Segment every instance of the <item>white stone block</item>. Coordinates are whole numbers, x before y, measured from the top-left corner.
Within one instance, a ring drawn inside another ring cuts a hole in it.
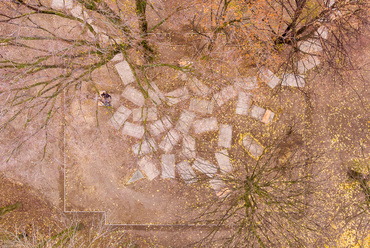
[[[171,128],[173,127],[172,122],[169,117],[165,116],[158,120],[156,121],[149,126],[149,129],[152,135],[157,136],[162,133]]]
[[[123,61],[124,58],[122,53],[119,53],[115,55],[111,60],[111,62],[114,62]]]
[[[230,173],[232,170],[233,169],[231,164],[229,155],[227,150],[225,149],[220,151],[219,151],[215,153],[215,156],[217,161],[220,168],[221,173]]]
[[[196,157],[196,142],[194,138],[188,135],[184,135],[183,140],[183,155],[188,159],[192,159]]]
[[[307,72],[309,70],[319,65],[321,62],[319,58],[320,57],[314,56],[309,55],[307,56],[306,56],[301,60],[297,62],[297,69],[299,73],[303,74]]]
[[[274,75],[274,73],[265,67],[263,67],[260,69],[260,73],[259,76],[261,79],[263,81],[271,88],[273,89],[274,88],[279,84],[280,80],[277,76]]]
[[[303,41],[298,43],[298,46],[300,50],[304,53],[315,54],[323,50],[320,40],[308,39],[310,40]]]
[[[196,175],[194,171],[190,165],[188,161],[184,161],[176,165],[177,170],[179,173],[181,177],[182,177],[186,184],[190,184],[194,183],[198,181]]]
[[[195,114],[191,112],[187,111],[183,111],[185,112],[181,113],[180,117],[176,125],[176,129],[181,132],[184,133],[188,133],[189,129],[192,124],[195,117]]]
[[[137,105],[140,106],[140,107],[144,105],[145,101],[145,99],[142,93],[138,90],[130,86],[127,86],[124,90],[122,94],[123,97]]]
[[[219,135],[218,146],[221,147],[227,148],[231,148],[232,134],[232,126],[230,125],[220,125],[219,131]]]
[[[250,115],[251,117],[259,120],[262,121],[262,117],[263,118],[266,111],[265,109],[255,105],[253,105],[251,109]]]
[[[51,7],[54,9],[60,10],[65,8],[66,9],[72,9],[73,7],[73,0],[52,0]]]
[[[209,118],[206,118],[199,120],[194,121],[193,125],[194,131],[196,134],[200,134],[206,132],[212,131],[216,131],[218,128],[218,126],[217,119],[213,117]]]
[[[165,101],[165,97],[164,95],[157,86],[154,82],[151,82],[151,83],[143,85],[143,88],[148,91],[149,98],[151,99],[154,104],[159,105],[163,102],[161,101]]]
[[[133,116],[133,120],[134,122],[143,121],[153,121],[158,119],[157,114],[157,109],[153,107],[149,108],[143,107],[141,108],[137,108],[132,110]]]
[[[120,106],[116,111],[109,121],[110,123],[115,129],[119,130],[124,123],[128,118],[130,115],[132,111],[124,106]]]
[[[173,148],[179,141],[181,137],[179,133],[174,129],[171,129],[164,138],[162,142],[160,143],[159,147],[164,151],[167,153],[171,151]]]
[[[211,187],[215,192],[218,197],[222,199],[226,197],[231,193],[230,189],[227,188],[224,182],[221,178],[217,177],[217,178],[210,179],[209,182]]]
[[[157,150],[157,146],[155,141],[153,140],[155,139],[146,139],[148,140],[144,140],[138,143],[133,146],[132,147],[133,153],[138,156],[147,155],[145,154],[151,153]]]
[[[225,86],[225,87],[221,89],[221,91],[215,94],[214,94],[213,98],[218,106],[220,107],[221,106],[225,103],[237,96],[237,92],[234,88],[234,86],[230,85],[229,86]]]
[[[157,177],[160,173],[155,164],[147,157],[142,157],[144,158],[140,159],[139,164],[138,162],[140,170],[144,172],[146,176],[149,180],[152,180]]]
[[[125,135],[126,135],[140,139],[143,137],[145,131],[143,126],[142,126],[127,122],[125,122],[125,123],[122,130],[122,134]]]
[[[190,100],[189,110],[203,114],[211,114],[213,111],[213,105],[214,105],[212,101],[203,100],[203,99],[194,98]]]
[[[257,77],[255,76],[250,76],[252,77],[239,78],[235,80],[234,88],[238,91],[243,90],[247,90],[247,91],[256,89],[258,88]]]
[[[161,177],[164,179],[169,178],[175,178],[175,155],[173,154],[163,154],[161,157],[162,173]]]
[[[87,13],[85,12],[81,6],[77,4],[77,5],[70,10],[71,14],[73,17],[88,21],[89,21],[89,17]]]
[[[209,177],[213,177],[216,172],[217,174],[218,167],[214,165],[208,161],[205,160],[200,158],[197,158],[194,162],[192,167],[200,172],[205,174]]]
[[[183,88],[180,88],[165,94],[168,105],[172,106],[182,101],[189,99],[190,96],[188,91],[186,87],[181,87]]]
[[[243,115],[248,115],[251,102],[251,95],[241,91],[239,93],[238,100],[236,104],[236,114]]]
[[[133,72],[132,72],[130,67],[127,61],[123,61],[121,62],[116,64],[115,67],[124,85],[130,84],[131,83],[135,81],[135,78]]]
[[[303,75],[296,75],[289,73],[283,75],[282,84],[282,86],[299,87],[303,87],[305,86],[305,82],[304,77]]]
[[[254,138],[249,135],[247,135],[243,138],[242,143],[242,144],[247,150],[253,158],[258,159],[262,154],[264,150],[264,149]]]
[[[208,87],[203,83],[196,78],[195,77],[191,77],[193,78],[190,78],[187,85],[189,89],[197,95],[199,96],[203,96],[203,97],[207,95],[210,91],[209,87]]]
[[[324,26],[320,26],[316,32],[318,36],[324,39],[327,39],[328,38],[328,34],[329,32],[328,28]]]

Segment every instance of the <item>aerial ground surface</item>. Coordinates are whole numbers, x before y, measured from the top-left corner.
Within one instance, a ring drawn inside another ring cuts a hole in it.
[[[370,119],[369,64],[370,47],[367,15],[368,1],[220,1],[124,1],[50,0],[40,1],[6,0],[0,3],[0,69],[1,123],[0,150],[0,246],[103,247],[370,247],[369,218],[370,187],[369,136]]]

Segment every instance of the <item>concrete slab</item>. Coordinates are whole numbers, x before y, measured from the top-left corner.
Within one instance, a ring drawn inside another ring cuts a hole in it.
[[[318,56],[314,56],[308,55],[301,60],[297,62],[297,69],[300,74],[304,74],[305,73],[309,70],[319,65],[321,62]]]
[[[308,39],[310,40],[303,41],[298,43],[298,46],[300,50],[304,53],[315,54],[323,50],[320,40],[312,39]]]
[[[129,117],[132,111],[124,106],[123,105],[119,107],[109,121],[110,125],[111,125],[117,130],[119,130],[124,123]]]
[[[177,123],[175,128],[180,132],[183,133],[187,134],[192,124],[195,117],[195,114],[189,111],[186,111],[186,110],[182,113],[181,113],[180,117]]]
[[[248,152],[253,158],[258,159],[262,154],[264,150],[264,149],[251,135],[247,134],[242,140],[242,144]]]
[[[251,112],[250,110],[250,115],[251,117],[256,119],[262,121],[262,120],[264,116],[266,111],[265,109],[255,105],[252,105]]]
[[[187,87],[195,94],[199,96],[200,96],[204,97],[210,93],[210,88],[208,87],[203,83],[195,77],[191,77],[188,81]]]
[[[189,110],[203,114],[212,114],[213,110],[213,102],[197,98],[192,98],[190,101]]]
[[[184,135],[183,138],[183,151],[182,151],[184,156],[188,159],[192,159],[196,157],[196,142],[194,138],[188,135]]]
[[[247,115],[249,114],[249,110],[251,102],[251,95],[241,91],[239,93],[238,100],[236,104],[236,114],[243,115]]]
[[[157,113],[157,109],[153,107],[149,108],[143,107],[141,108],[137,108],[132,110],[133,117],[133,121],[136,122],[141,121],[139,122],[146,121],[154,121],[158,119]]]
[[[251,77],[247,77],[235,79],[234,88],[238,92],[246,90],[247,91],[253,90],[258,88],[257,77],[255,76],[249,76]]]
[[[128,122],[125,122],[125,123],[122,129],[122,133],[123,135],[127,135],[136,138],[141,139],[143,136],[145,131],[143,126],[142,126]]]
[[[144,158],[140,159],[138,164],[140,169],[141,170],[145,173],[146,177],[150,180],[152,180],[157,177],[160,173],[155,164],[147,157],[142,157]]]
[[[124,90],[122,94],[123,97],[137,105],[140,106],[140,107],[144,105],[145,101],[145,99],[142,93],[138,90],[130,86],[127,86]]]
[[[271,88],[273,89],[274,88],[279,84],[280,80],[274,73],[267,68],[265,67],[261,67],[260,70],[259,76],[261,79],[263,81]]]
[[[199,120],[194,121],[193,125],[194,131],[196,134],[200,134],[206,132],[212,131],[216,131],[218,129],[218,125],[217,120],[215,117],[210,117],[212,118],[206,118]]]
[[[218,170],[217,166],[213,164],[206,160],[199,158],[197,158],[194,162],[192,167],[202,173],[207,175],[207,176],[212,178],[217,171]]]
[[[166,99],[167,103],[167,104],[171,106],[183,101],[189,99],[190,96],[188,91],[186,87],[181,87],[183,88],[180,88],[165,94]]]
[[[116,64],[115,67],[124,85],[130,84],[131,83],[135,81],[135,78],[133,73],[127,61],[123,61],[121,62]]]
[[[171,151],[173,148],[179,141],[181,137],[179,133],[179,132],[174,129],[171,129],[164,138],[158,147],[167,153]]]
[[[162,133],[171,128],[172,128],[173,125],[171,119],[167,116],[165,116],[161,118],[162,119],[156,121],[149,126],[150,133],[155,136],[157,136]]]
[[[175,178],[175,155],[173,154],[163,154],[161,157],[162,172],[161,176],[163,179],[172,178],[172,179]]]
[[[232,134],[232,126],[230,125],[220,125],[219,130],[219,135],[218,146],[221,147],[227,148],[231,148]]]
[[[85,20],[89,23],[91,23],[92,20],[90,19],[88,15],[83,9],[81,5],[77,4],[70,10],[71,15],[76,18],[83,19],[81,20]]]
[[[214,94],[213,98],[216,103],[216,105],[220,107],[221,106],[225,103],[234,98],[237,96],[237,91],[235,90],[233,85],[228,85],[230,86],[226,86],[219,91],[218,93]]]
[[[323,26],[321,26],[321,28],[320,26],[316,32],[316,35],[324,39],[327,39],[328,37],[329,31],[327,27]]]
[[[141,172],[142,171],[139,170],[135,171],[131,178],[129,180],[126,184],[130,184],[139,180],[145,177],[144,176]]]
[[[299,87],[304,87],[305,85],[304,75],[296,75],[289,73],[287,73],[283,75],[282,84],[282,86]]]
[[[155,105],[159,105],[163,102],[161,101],[165,101],[165,97],[164,95],[153,81],[149,85],[145,85],[143,88],[147,90],[150,98]]]
[[[186,184],[191,184],[197,182],[198,180],[195,173],[193,169],[190,165],[188,161],[183,161],[176,165],[177,170],[181,177],[182,177]]]
[[[157,146],[155,140],[153,139],[147,139],[138,143],[133,146],[132,147],[133,152],[136,156],[140,156],[148,154],[153,152],[157,150]]]
[[[216,152],[215,155],[216,159],[220,169],[221,173],[230,173],[232,170],[233,169],[232,166],[228,152],[226,149],[223,149],[223,150]]]
[[[225,183],[221,178],[217,177],[218,178],[210,179],[209,182],[211,187],[215,192],[218,197],[222,199],[228,196],[231,192],[231,190],[227,188]]]
[[[117,54],[109,61],[114,62],[123,61],[124,58],[122,53],[119,53]]]

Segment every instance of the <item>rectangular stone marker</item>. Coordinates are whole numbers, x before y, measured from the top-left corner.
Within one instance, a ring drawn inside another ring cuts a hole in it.
[[[304,77],[303,75],[296,75],[289,73],[283,75],[282,86],[299,87],[303,87],[305,86],[305,82]]]
[[[211,114],[213,111],[213,103],[214,102],[201,99],[192,98],[190,101],[189,110],[203,114]]]
[[[161,177],[164,179],[169,178],[175,178],[175,155],[173,154],[163,154],[161,157],[162,173]]]
[[[258,142],[254,140],[254,138],[249,135],[247,135],[243,138],[242,143],[242,145],[246,148],[249,153],[253,158],[258,159],[262,154],[264,150],[264,149]]]
[[[69,9],[73,8],[73,0],[52,0],[51,7],[55,9],[62,9],[64,8]]]
[[[133,115],[133,120],[134,122],[141,121],[153,121],[158,119],[157,114],[157,109],[153,107],[151,108],[142,107],[142,108],[133,109],[132,111]]]
[[[208,87],[203,83],[196,78],[195,77],[191,77],[193,78],[190,78],[187,85],[189,89],[197,95],[199,96],[203,96],[203,97],[207,95],[210,91],[209,87]]]
[[[135,78],[133,72],[132,72],[130,67],[126,60],[116,64],[115,67],[124,85],[130,84],[131,83],[135,81]]]
[[[151,82],[150,85],[145,85],[143,88],[147,90],[150,98],[153,102],[154,104],[159,105],[165,100],[165,96],[164,95],[159,89],[154,82]]]
[[[317,66],[321,63],[320,59],[316,56],[307,55],[301,60],[297,62],[297,69],[299,73],[303,74],[307,72],[309,70]]]
[[[243,90],[252,90],[258,88],[257,77],[255,76],[250,76],[252,77],[239,78],[235,80],[234,88],[238,91]]]
[[[327,39],[328,37],[328,35],[329,31],[327,27],[323,26],[321,26],[316,32],[318,36],[324,39]]]
[[[143,126],[142,126],[135,124],[127,122],[125,122],[125,123],[122,130],[122,134],[125,135],[126,135],[140,139],[143,137],[145,131]]]
[[[121,53],[116,54],[110,61],[113,62],[116,62],[124,60],[123,59],[123,54]]]
[[[162,142],[160,143],[159,147],[164,151],[167,153],[171,151],[173,148],[179,141],[181,137],[179,133],[174,129],[171,129],[164,138]]]
[[[140,107],[144,105],[145,101],[145,99],[142,93],[138,90],[130,86],[127,86],[124,90],[122,94],[123,97],[137,105],[140,106]]]
[[[216,131],[218,129],[218,125],[217,120],[215,117],[210,117],[212,118],[206,118],[199,120],[194,121],[193,125],[194,131],[196,134],[200,134],[206,132],[212,131]]]
[[[138,143],[133,146],[132,147],[133,153],[138,156],[145,155],[149,153],[151,153],[157,150],[157,146],[155,140],[153,139],[149,139],[147,140],[143,140],[143,141]]]
[[[218,106],[222,106],[223,104],[237,96],[237,92],[234,88],[234,86],[230,85],[225,87],[221,90],[221,91],[215,94],[214,94],[213,98]]]
[[[232,170],[233,169],[231,164],[229,155],[227,150],[225,149],[215,153],[215,156],[217,161],[220,168],[221,173],[230,173]]]
[[[231,192],[230,189],[227,188],[224,182],[221,178],[213,178],[215,179],[210,179],[209,182],[211,187],[215,192],[218,197],[222,199],[223,198],[227,197]]]
[[[263,81],[271,88],[273,89],[274,88],[279,84],[280,80],[277,76],[274,75],[274,73],[265,67],[263,67],[260,69],[260,73],[259,76],[261,79]]]
[[[192,167],[200,172],[205,174],[209,177],[213,177],[215,173],[217,173],[218,168],[216,167],[218,166],[214,165],[208,161],[205,160],[200,158],[197,158],[194,162]]]
[[[130,115],[132,111],[124,106],[122,106],[124,105],[120,106],[111,118],[109,122],[116,130],[119,130],[124,123],[128,118]]]
[[[160,173],[156,166],[149,158],[145,157],[144,157],[141,159],[140,160],[138,164],[139,164],[140,171],[141,170],[145,173],[146,177],[150,180],[152,180],[157,177]]]
[[[170,117],[165,116],[158,120],[156,121],[149,126],[150,131],[152,135],[157,136],[162,133],[171,128],[172,128],[172,121],[168,118]]]
[[[270,110],[266,110],[266,111],[263,118],[262,117],[262,122],[266,124],[270,123],[273,120],[275,113],[274,113]]]
[[[241,91],[240,90],[238,100],[236,104],[236,114],[243,115],[248,115],[251,102],[251,95]]]
[[[180,117],[176,125],[176,129],[181,132],[184,133],[188,133],[189,129],[192,124],[195,117],[195,114],[191,112],[187,111],[183,111],[185,112],[181,113]]]
[[[322,51],[323,48],[322,48],[320,40],[308,39],[310,40],[303,41],[298,43],[298,46],[299,48],[302,52],[311,54],[316,53]]]
[[[265,109],[255,105],[253,105],[251,109],[250,115],[251,117],[259,120],[262,121],[262,120],[264,116],[266,111]]]
[[[184,135],[183,140],[183,155],[188,159],[192,159],[196,157],[196,142],[194,138],[188,135]]]
[[[168,105],[172,106],[182,101],[187,100],[190,96],[188,91],[186,87],[182,87],[182,88],[177,89],[166,94],[165,94]]]
[[[232,126],[230,125],[220,125],[219,131],[219,135],[218,146],[221,147],[227,148],[231,148],[232,134]]]
[[[188,161],[183,161],[176,165],[177,170],[181,176],[187,185],[188,184],[194,183],[198,181],[196,177],[196,175],[189,163]]]

